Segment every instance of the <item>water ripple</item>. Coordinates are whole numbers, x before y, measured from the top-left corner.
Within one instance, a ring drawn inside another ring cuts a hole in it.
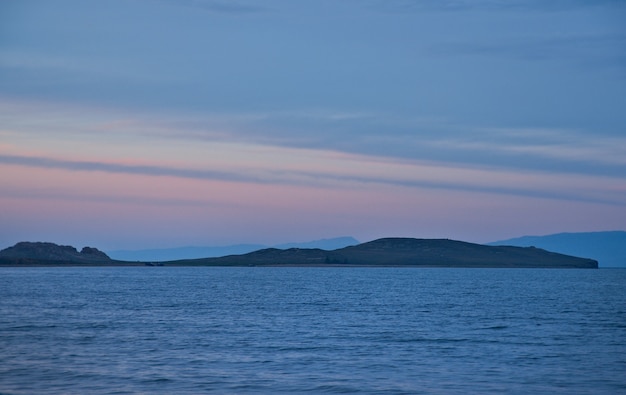
[[[546,270],[354,268],[159,268],[2,268],[0,288],[0,394],[90,394],[305,393],[367,393],[378,394],[447,393],[626,393],[626,270]]]

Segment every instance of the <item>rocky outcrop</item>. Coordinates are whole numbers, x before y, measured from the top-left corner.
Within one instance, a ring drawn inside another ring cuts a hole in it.
[[[64,246],[53,243],[45,242],[19,242],[14,246],[0,251],[0,258],[3,263],[8,264],[12,262],[19,264],[23,264],[35,262],[40,262],[49,264],[58,263],[105,263],[111,260],[104,252],[92,247],[84,247],[80,252],[75,248],[71,246]]]
[[[89,247],[85,246],[80,252],[81,256],[96,259],[103,259],[107,260],[110,259],[107,254],[93,247]]]

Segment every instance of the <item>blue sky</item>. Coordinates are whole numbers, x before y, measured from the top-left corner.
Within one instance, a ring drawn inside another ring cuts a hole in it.
[[[350,235],[364,241],[383,236],[444,237],[483,242],[528,234],[626,229],[626,3],[619,1],[496,1],[339,0],[331,1],[213,1],[201,0],[57,1],[5,0],[0,3],[0,159],[1,247],[23,240],[41,240],[114,249],[201,244],[214,245],[249,242],[269,244]]]

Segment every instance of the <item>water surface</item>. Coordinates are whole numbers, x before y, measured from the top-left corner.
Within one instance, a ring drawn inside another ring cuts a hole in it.
[[[105,267],[101,268],[0,268],[0,394],[64,393],[73,394],[196,393],[482,393],[626,393],[626,270],[351,268],[347,268]]]

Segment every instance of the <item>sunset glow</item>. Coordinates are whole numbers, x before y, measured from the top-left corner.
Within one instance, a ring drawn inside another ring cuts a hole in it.
[[[493,7],[489,1],[454,9],[439,5],[403,7],[404,2],[309,2],[301,7],[275,0],[250,8],[219,8],[212,1],[184,2],[151,1],[91,3],[66,0],[59,2],[6,2],[0,5],[0,163],[0,248],[28,239],[113,249],[163,246],[293,242],[349,235],[363,241],[385,236],[440,237],[486,242],[527,234],[623,229],[626,225],[626,84],[624,59],[613,55],[623,49],[625,30],[616,15],[626,16],[625,7],[608,2],[596,7],[581,4],[556,10],[534,3],[527,8]],[[532,24],[534,33],[522,28],[521,21]],[[593,49],[584,44],[590,36],[596,40]],[[502,50],[503,40],[509,40],[510,49]]]

